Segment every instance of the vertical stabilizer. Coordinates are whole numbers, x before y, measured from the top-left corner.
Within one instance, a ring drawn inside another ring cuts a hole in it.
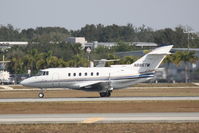
[[[155,71],[159,66],[163,60],[166,56],[167,55],[171,53],[169,52],[173,46],[174,45],[167,45],[169,46],[165,46],[157,48],[153,50],[149,53],[145,55],[138,60],[132,64],[133,68],[133,70],[134,70],[140,73],[151,72]]]

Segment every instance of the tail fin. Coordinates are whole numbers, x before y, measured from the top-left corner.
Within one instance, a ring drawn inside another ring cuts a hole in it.
[[[174,45],[167,45],[169,46],[165,46],[157,48],[153,50],[149,53],[145,55],[138,60],[132,64],[133,68],[133,70],[134,70],[140,73],[151,72],[155,71],[159,66],[163,60],[166,56],[167,55],[171,53],[169,52],[173,46]]]

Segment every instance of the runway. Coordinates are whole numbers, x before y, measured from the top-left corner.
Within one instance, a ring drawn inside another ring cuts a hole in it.
[[[199,87],[199,86],[176,86],[175,87],[161,86],[163,87],[159,86],[157,87],[155,86],[151,87],[134,87],[126,88],[127,91],[129,89],[130,90],[134,89],[135,90],[139,89],[137,90],[144,89],[155,89],[153,88],[160,89],[165,89],[174,88],[178,89],[189,88],[193,88],[198,89]],[[38,91],[41,89],[37,88],[21,88],[20,89],[21,85],[17,85],[17,88],[13,88],[12,86],[4,85],[0,85],[0,92],[3,91]],[[47,88],[46,90],[52,91],[54,90],[58,91],[65,90],[71,90],[67,88]],[[198,85],[199,85],[199,83],[197,84]]]
[[[156,97],[108,97],[104,98],[100,97],[93,97],[85,98],[87,97],[77,98],[24,98],[18,99],[20,98],[14,99],[0,99],[0,103],[7,102],[71,102],[76,102],[80,101],[84,102],[89,101],[87,102],[98,101],[172,101],[179,100],[177,101],[190,100],[199,100],[199,97],[197,96],[190,97],[184,96],[166,96],[168,97],[163,96],[160,96]]]
[[[35,123],[127,123],[132,122],[136,123],[153,122],[199,122],[199,112],[195,113],[115,113],[95,114],[18,114],[0,115],[0,124],[16,124]]]

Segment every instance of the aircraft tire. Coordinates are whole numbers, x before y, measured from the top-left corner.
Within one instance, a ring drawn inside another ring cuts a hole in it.
[[[100,92],[100,96],[102,97],[106,97],[107,95],[107,93],[105,92]]]
[[[111,92],[109,90],[107,93],[107,97],[110,97],[111,96]]]
[[[111,92],[109,91],[105,92],[100,92],[100,96],[103,97],[110,97],[111,96]]]
[[[44,97],[44,93],[39,93],[38,96],[39,98],[43,98]]]

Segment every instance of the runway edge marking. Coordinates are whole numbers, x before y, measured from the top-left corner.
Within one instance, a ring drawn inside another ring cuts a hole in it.
[[[105,119],[103,118],[89,118],[85,120],[80,123],[94,123],[98,121]]]

